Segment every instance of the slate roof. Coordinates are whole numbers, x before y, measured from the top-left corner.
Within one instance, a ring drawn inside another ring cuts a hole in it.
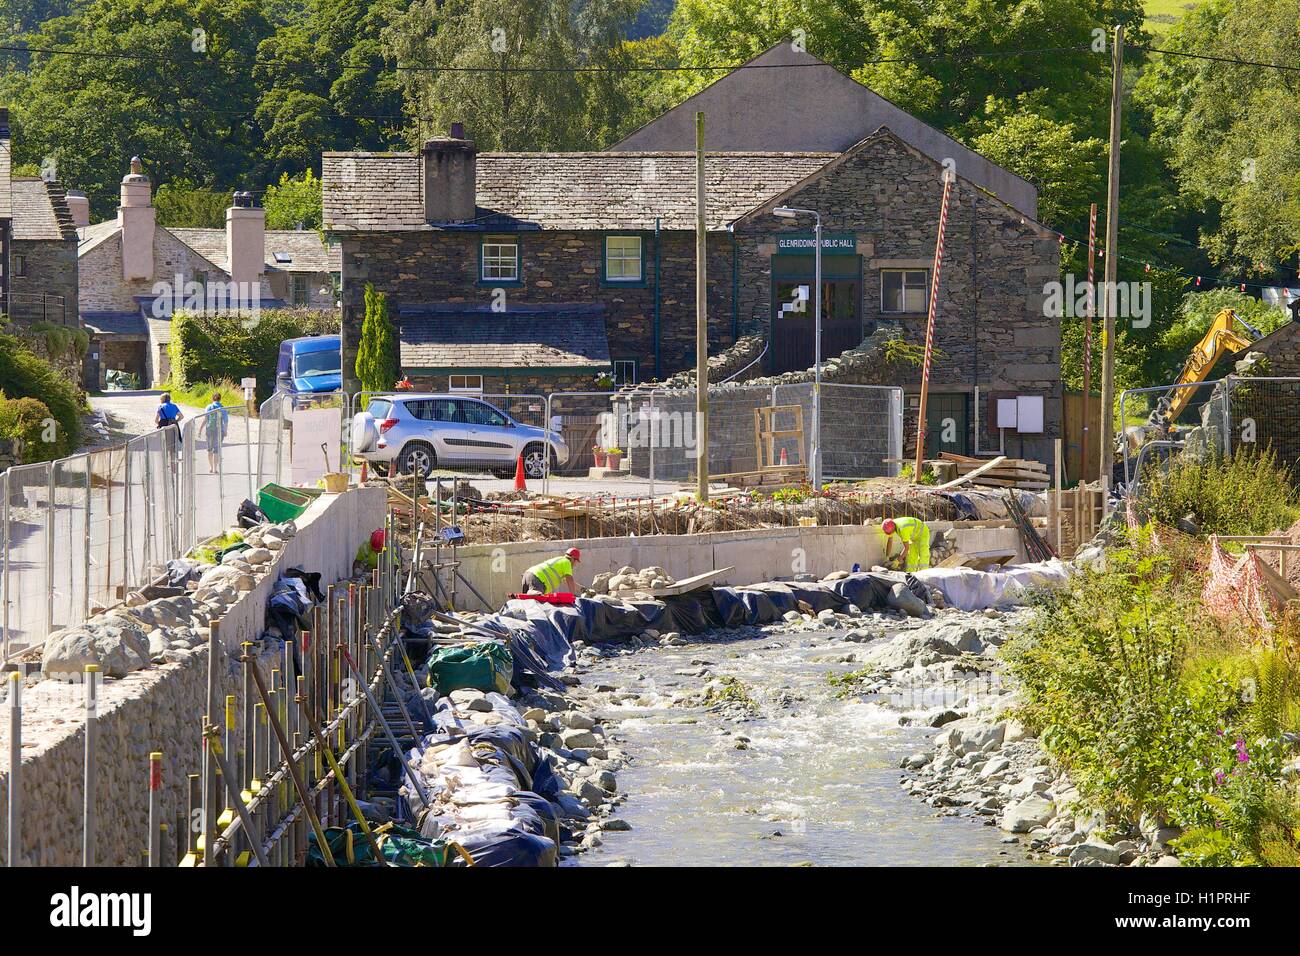
[[[147,337],[149,329],[145,317],[139,312],[82,312],[81,315],[87,332],[94,335],[132,336]]]
[[[539,228],[553,230],[654,229],[657,217],[663,230],[695,229],[695,156],[688,152],[577,152],[573,153],[482,153],[475,162],[478,218],[472,227],[486,230]],[[449,227],[429,224],[424,220],[421,157],[411,153],[325,153],[323,159],[323,196],[325,229],[335,232],[417,231]],[[827,152],[730,152],[706,156],[707,228],[719,231],[744,214],[811,175],[840,154]]]
[[[58,182],[48,182],[36,177],[14,177],[11,185],[12,203],[13,238],[17,240],[77,240],[77,231],[66,201],[66,191]]]
[[[452,303],[421,306],[403,306],[400,321],[400,358],[405,369],[550,369],[599,370],[611,367],[603,307],[584,305],[531,306],[494,314],[489,307],[468,307]]]
[[[325,273],[341,271],[341,251],[338,246],[328,247],[315,230],[267,230],[265,234],[264,255],[268,271],[295,273]],[[223,270],[228,270],[225,229],[211,228],[165,227],[177,238],[206,259]],[[276,261],[276,252],[289,254],[289,262]]]

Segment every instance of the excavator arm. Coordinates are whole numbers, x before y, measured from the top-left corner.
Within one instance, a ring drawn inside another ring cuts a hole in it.
[[[1235,310],[1229,308],[1220,311],[1201,340],[1192,350],[1176,382],[1176,386],[1184,386],[1204,381],[1224,355],[1244,350],[1261,337],[1261,333],[1238,316]],[[1172,387],[1160,401],[1158,411],[1164,425],[1171,425],[1187,405],[1195,390],[1187,387]],[[1238,333],[1235,328],[1237,324],[1241,325],[1250,337]]]

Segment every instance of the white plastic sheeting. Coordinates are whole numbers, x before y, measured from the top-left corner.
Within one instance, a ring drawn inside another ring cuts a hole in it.
[[[1042,562],[1010,566],[1000,571],[985,572],[967,568],[932,568],[916,572],[915,576],[925,584],[942,592],[947,606],[967,611],[1022,604],[1027,590],[1038,587],[1050,587],[1062,585],[1075,568],[1057,558]]]

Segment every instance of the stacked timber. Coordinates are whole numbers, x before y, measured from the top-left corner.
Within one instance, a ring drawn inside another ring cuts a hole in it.
[[[1037,461],[1004,457],[993,459],[978,459],[945,452],[940,455],[940,463],[951,463],[957,479],[951,485],[968,485],[984,487],[1009,488],[1037,491],[1045,490],[1051,485],[1046,464]]]

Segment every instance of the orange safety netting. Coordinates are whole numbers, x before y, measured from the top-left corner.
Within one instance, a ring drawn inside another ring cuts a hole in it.
[[[1207,580],[1202,591],[1202,601],[1213,615],[1223,620],[1242,615],[1265,629],[1273,627],[1268,614],[1280,611],[1280,605],[1272,590],[1263,583],[1263,573],[1260,569],[1261,557],[1250,548],[1238,559],[1234,560],[1219,543],[1217,536],[1210,536],[1210,558]]]

